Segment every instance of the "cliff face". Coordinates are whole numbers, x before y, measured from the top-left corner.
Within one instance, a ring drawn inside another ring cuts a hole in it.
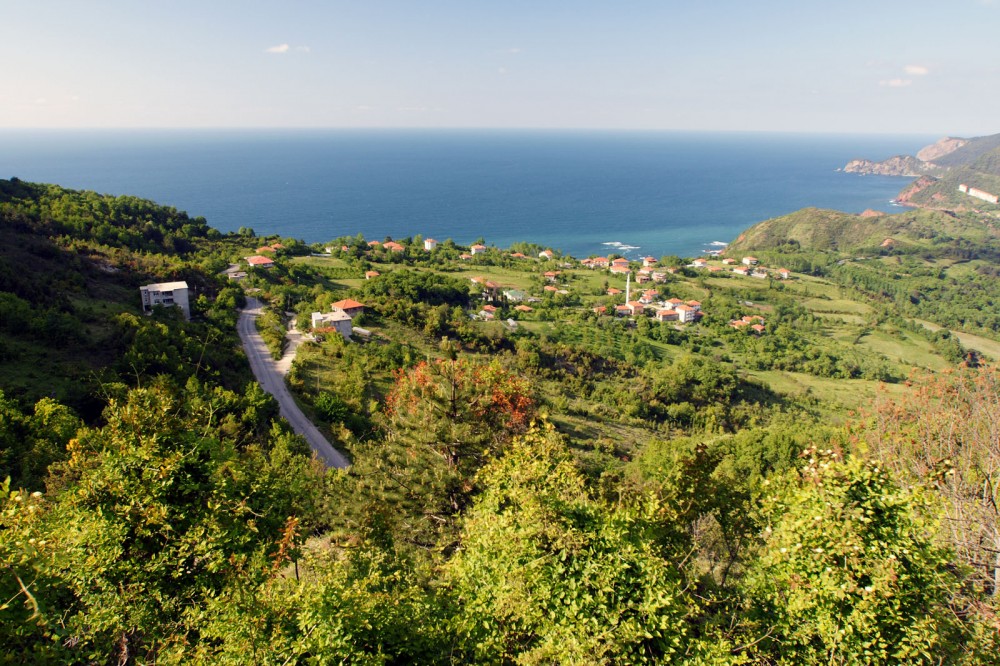
[[[936,169],[936,165],[908,155],[901,155],[879,162],[863,159],[852,160],[842,169],[846,172],[867,175],[879,175],[917,177],[922,176]]]
[[[969,143],[968,139],[945,137],[934,143],[921,149],[916,155],[917,159],[927,162],[931,162],[953,152]]]

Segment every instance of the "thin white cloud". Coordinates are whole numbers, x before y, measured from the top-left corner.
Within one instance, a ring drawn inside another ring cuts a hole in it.
[[[283,54],[288,52],[291,48],[289,44],[285,43],[267,48],[265,51],[266,53],[277,54]]]
[[[906,87],[912,85],[912,80],[899,78],[895,78],[893,79],[880,81],[879,84],[880,86],[889,87]]]
[[[295,46],[295,51],[300,52],[307,53],[311,51],[311,50],[309,46],[297,46],[296,48]]]
[[[928,68],[920,65],[908,65],[904,67],[905,73],[909,75],[918,76],[922,76],[928,74],[929,72]]]

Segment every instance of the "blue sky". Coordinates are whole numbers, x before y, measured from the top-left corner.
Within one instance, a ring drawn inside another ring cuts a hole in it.
[[[0,127],[509,127],[904,133],[970,136],[1000,132],[1000,0],[773,0],[760,2],[720,0],[601,1],[339,0],[172,0],[154,3],[137,0],[10,0],[3,9],[0,25]]]

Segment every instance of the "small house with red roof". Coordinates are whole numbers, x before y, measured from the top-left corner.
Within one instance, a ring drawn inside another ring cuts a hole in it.
[[[251,268],[269,269],[274,267],[274,262],[271,258],[258,255],[250,256],[245,258]]]
[[[352,319],[358,315],[363,313],[365,306],[361,303],[352,299],[343,299],[332,304],[331,307],[333,311],[339,310],[344,312],[349,315]]]

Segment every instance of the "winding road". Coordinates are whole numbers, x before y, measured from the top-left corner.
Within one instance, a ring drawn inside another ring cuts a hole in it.
[[[296,433],[303,436],[317,456],[329,467],[343,468],[348,467],[350,463],[346,456],[332,446],[317,428],[303,413],[295,402],[284,380],[284,374],[273,360],[265,344],[256,327],[256,320],[262,310],[262,303],[256,298],[248,297],[246,307],[241,311],[237,327],[244,349],[252,370],[258,382],[265,391],[273,396],[279,403],[281,416],[287,420]],[[288,370],[287,364],[283,364],[284,373]]]

